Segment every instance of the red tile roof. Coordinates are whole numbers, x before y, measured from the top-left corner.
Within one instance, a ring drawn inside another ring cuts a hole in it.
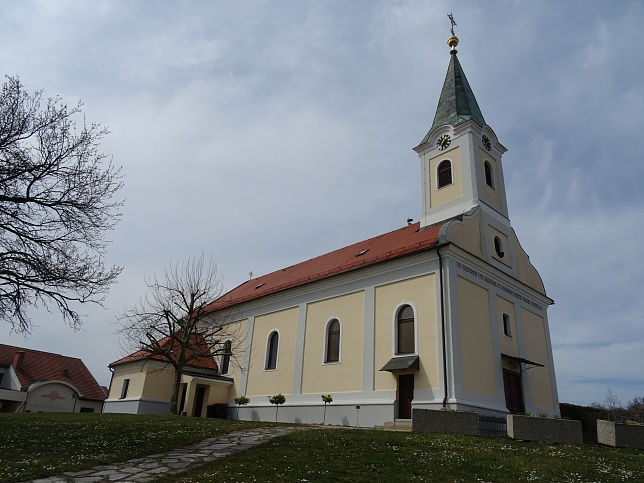
[[[17,363],[16,354],[20,352],[24,353],[18,367],[13,367],[20,382],[22,390],[26,390],[32,383],[55,380],[63,381],[75,386],[85,399],[103,401],[108,394],[97,382],[84,364],[80,359],[57,354],[0,344],[0,363],[13,365],[15,359]]]
[[[151,354],[145,350],[142,349],[109,364],[109,367],[112,367],[123,364],[143,360],[156,360],[166,362],[168,360],[160,355]],[[186,364],[186,366],[205,369],[216,370],[218,369],[217,365],[212,356],[206,356],[198,355]],[[198,334],[192,334],[193,345],[196,341],[197,348],[191,347],[187,347],[186,352],[186,357],[193,357],[197,349],[200,354],[206,353],[207,349],[202,336]],[[170,337],[166,337],[159,342],[162,347],[168,346],[170,342]]]
[[[435,247],[438,242],[439,224],[419,231],[420,223],[416,223],[397,230],[368,239],[283,269],[246,281],[210,304],[209,310],[217,310],[261,297],[379,263],[423,250]]]

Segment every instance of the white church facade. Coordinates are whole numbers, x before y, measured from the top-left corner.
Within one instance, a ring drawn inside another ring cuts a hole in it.
[[[327,424],[372,426],[410,417],[413,408],[472,410],[482,414],[502,416],[510,412],[559,415],[559,407],[546,308],[554,302],[547,296],[541,278],[519,243],[509,220],[501,158],[506,150],[484,119],[456,55],[457,38],[450,37],[450,61],[433,124],[415,150],[420,159],[421,221],[247,281],[212,303],[213,320],[230,319],[230,332],[243,335],[235,345],[234,365],[227,356],[217,361],[217,378],[186,380],[182,403],[190,408],[198,403],[201,410],[193,415],[204,415],[207,404],[225,403],[232,407],[236,396],[246,395],[250,404],[228,412],[230,416],[256,420],[275,420],[275,407],[269,401],[270,396],[281,392],[287,399],[278,411],[280,421],[311,423],[322,422],[324,411],[321,395],[331,394],[334,400],[326,409]],[[148,412],[161,412],[168,405],[157,385],[154,398],[147,395],[141,360],[136,365],[116,364],[109,396],[105,403],[106,411],[126,411],[126,398],[119,397],[125,378],[129,383],[138,370],[141,387],[130,397]]]

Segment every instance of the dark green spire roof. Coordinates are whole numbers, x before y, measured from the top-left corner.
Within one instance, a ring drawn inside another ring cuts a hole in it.
[[[437,127],[444,125],[456,126],[470,120],[475,121],[478,125],[482,127],[486,125],[485,121],[479,107],[455,52],[452,52],[451,58],[438,104],[433,123],[429,131],[421,143],[422,144],[427,141],[431,132]]]

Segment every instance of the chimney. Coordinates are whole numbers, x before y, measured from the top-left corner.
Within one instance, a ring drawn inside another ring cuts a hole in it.
[[[12,364],[15,369],[19,369],[22,364],[24,358],[25,352],[23,351],[17,351],[14,355]]]

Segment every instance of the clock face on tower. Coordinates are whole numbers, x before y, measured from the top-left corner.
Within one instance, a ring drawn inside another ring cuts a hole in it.
[[[451,139],[449,135],[445,134],[439,138],[436,144],[439,150],[444,150],[450,145],[451,141]]]
[[[484,148],[488,151],[490,151],[492,146],[490,139],[485,135],[482,136],[482,141]]]

